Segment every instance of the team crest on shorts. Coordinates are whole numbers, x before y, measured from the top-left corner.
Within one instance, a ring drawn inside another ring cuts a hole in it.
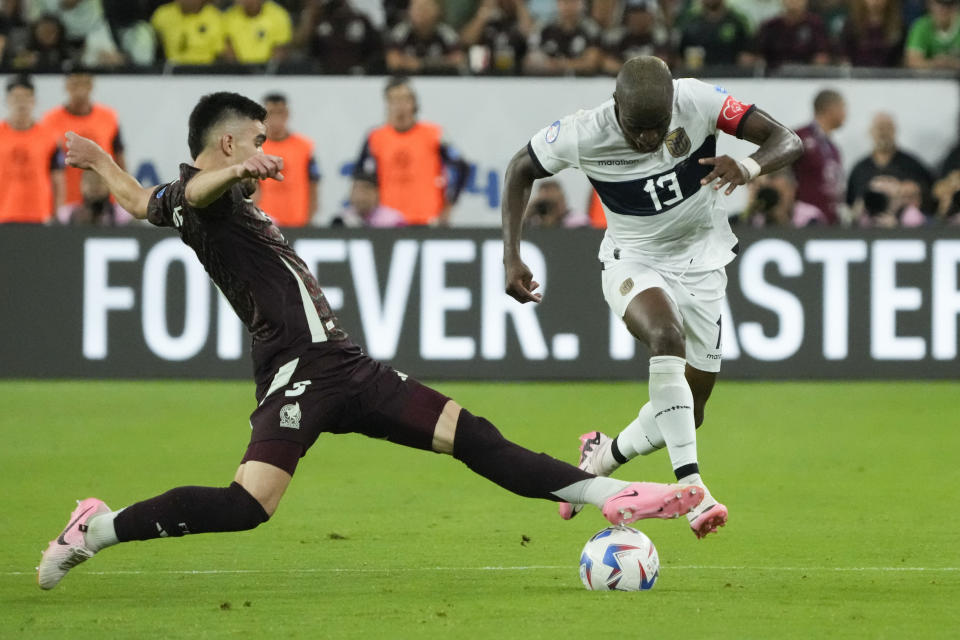
[[[550,144],[554,143],[558,137],[561,124],[560,120],[556,120],[558,121],[553,122],[547,130],[545,136],[545,141]]]
[[[283,406],[280,411],[280,427],[295,429],[300,429],[301,411],[298,401],[297,403],[288,404]]]
[[[629,277],[623,281],[620,286],[619,291],[622,296],[626,295],[631,291],[634,286],[634,281]]]
[[[689,153],[691,146],[691,142],[685,130],[681,127],[668,133],[665,139],[665,144],[669,152],[675,157],[681,157],[685,156]]]

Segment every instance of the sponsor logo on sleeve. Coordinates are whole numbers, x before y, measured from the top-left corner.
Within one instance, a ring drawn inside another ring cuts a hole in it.
[[[553,122],[547,130],[545,136],[545,141],[550,144],[556,141],[558,137],[561,124],[560,120]]]

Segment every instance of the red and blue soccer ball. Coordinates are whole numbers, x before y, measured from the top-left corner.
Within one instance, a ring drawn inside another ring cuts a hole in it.
[[[642,532],[626,526],[615,526],[603,530],[594,535],[585,545],[580,558],[580,577],[585,587],[589,590],[643,591],[652,589],[658,577],[660,564],[657,551],[651,540]]]

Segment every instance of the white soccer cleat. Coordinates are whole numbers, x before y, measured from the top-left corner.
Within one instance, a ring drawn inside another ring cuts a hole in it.
[[[578,468],[594,475],[605,476],[606,474],[600,473],[599,465],[594,464],[596,454],[613,441],[610,437],[598,431],[592,431],[584,434],[579,437],[581,443],[579,449],[580,456]],[[581,511],[584,505],[561,502],[558,506],[559,516],[565,520],[571,519]]]
[[[71,514],[69,524],[58,537],[50,542],[47,549],[43,553],[37,576],[38,583],[41,589],[48,590],[54,588],[62,579],[70,569],[92,557],[96,553],[87,546],[84,536],[89,521],[93,516],[110,512],[110,508],[101,500],[94,498],[78,501],[78,506]]]

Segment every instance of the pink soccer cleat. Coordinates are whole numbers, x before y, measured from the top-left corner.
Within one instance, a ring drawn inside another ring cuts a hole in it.
[[[645,482],[632,483],[607,500],[602,510],[604,517],[614,525],[626,525],[641,519],[653,518],[670,519],[689,512],[697,506],[704,499],[705,491],[694,485],[664,484]]]
[[[709,495],[699,506],[694,509],[687,515],[691,529],[698,539],[702,539],[709,534],[718,532],[718,529],[726,524],[728,516],[728,510],[724,505],[717,502]]]
[[[579,438],[581,443],[579,449],[580,456],[578,466],[582,470],[595,475],[606,475],[598,472],[597,466],[593,462],[593,454],[612,440],[611,438],[599,431],[594,431],[583,434]],[[559,516],[565,520],[571,519],[581,511],[584,505],[561,502],[558,506]]]
[[[42,557],[38,570],[37,578],[40,588],[47,590],[54,588],[62,579],[70,569],[92,557],[95,552],[87,547],[84,536],[89,521],[93,516],[112,511],[103,501],[95,498],[78,501],[78,506],[71,514],[69,524],[58,537],[50,542]]]

